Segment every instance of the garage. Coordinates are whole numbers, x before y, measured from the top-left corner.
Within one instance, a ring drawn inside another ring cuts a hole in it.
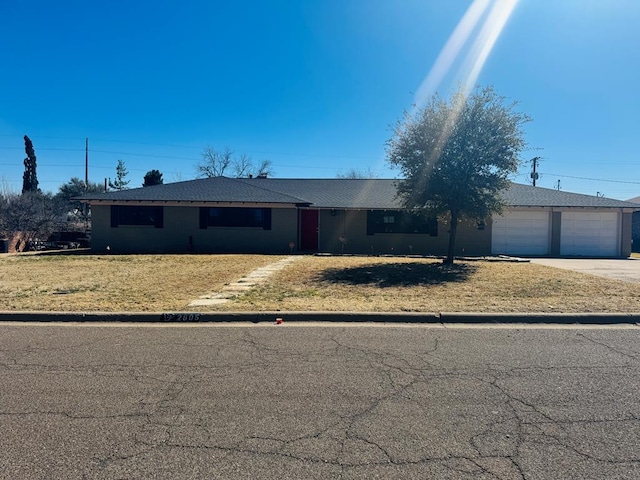
[[[548,255],[550,251],[550,213],[543,211],[511,211],[499,216],[493,216],[492,237],[492,254],[523,255]]]
[[[579,256],[608,257],[620,255],[619,224],[619,214],[615,212],[562,212],[561,228],[560,253],[564,256]]]

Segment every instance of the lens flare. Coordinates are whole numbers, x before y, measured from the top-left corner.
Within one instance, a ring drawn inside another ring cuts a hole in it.
[[[445,77],[456,63],[460,63],[460,57],[464,47],[468,46],[466,55],[459,70],[457,77],[465,95],[473,89],[485,63],[502,31],[519,0],[474,0],[452,33],[436,60],[432,68],[420,86],[415,96],[414,104],[417,109],[423,106],[437,90]]]
[[[446,43],[436,60],[428,75],[423,81],[416,93],[415,104],[418,106],[422,105],[436,92],[438,87],[453,65],[460,52],[477,26],[486,11],[490,5],[490,0],[475,0],[460,21]]]

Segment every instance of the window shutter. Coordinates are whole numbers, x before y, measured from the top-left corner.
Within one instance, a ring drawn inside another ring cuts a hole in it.
[[[118,217],[118,213],[119,207],[116,205],[112,205],[111,208],[111,227],[113,228],[117,228],[119,223]]]
[[[263,230],[271,230],[272,216],[272,209],[270,208],[264,208],[263,211]]]
[[[200,207],[199,211],[200,225],[200,229],[207,229],[208,225],[209,208],[207,207]]]

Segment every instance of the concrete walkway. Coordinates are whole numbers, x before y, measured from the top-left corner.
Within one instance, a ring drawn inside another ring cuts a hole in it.
[[[223,287],[222,291],[209,294],[200,297],[200,298],[189,303],[189,307],[218,305],[226,303],[240,295],[245,293],[266,280],[274,273],[282,270],[302,257],[300,256],[289,256],[277,262],[258,268],[242,278]]]
[[[640,259],[631,258],[625,259],[577,259],[573,258],[569,259],[557,258],[532,258],[530,261],[537,264],[570,270],[632,283],[640,283]]]

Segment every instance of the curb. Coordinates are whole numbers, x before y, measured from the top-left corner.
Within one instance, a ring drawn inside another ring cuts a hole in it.
[[[104,313],[100,312],[23,312],[0,312],[0,322],[125,322],[148,323],[232,323],[243,322],[256,323],[267,322],[272,323],[278,319],[289,322],[414,323],[434,324],[451,323],[471,324],[490,323],[563,324],[640,324],[640,312],[635,313],[499,313],[477,312],[449,312],[433,313],[411,312],[237,312],[141,312],[137,313],[123,312]]]

